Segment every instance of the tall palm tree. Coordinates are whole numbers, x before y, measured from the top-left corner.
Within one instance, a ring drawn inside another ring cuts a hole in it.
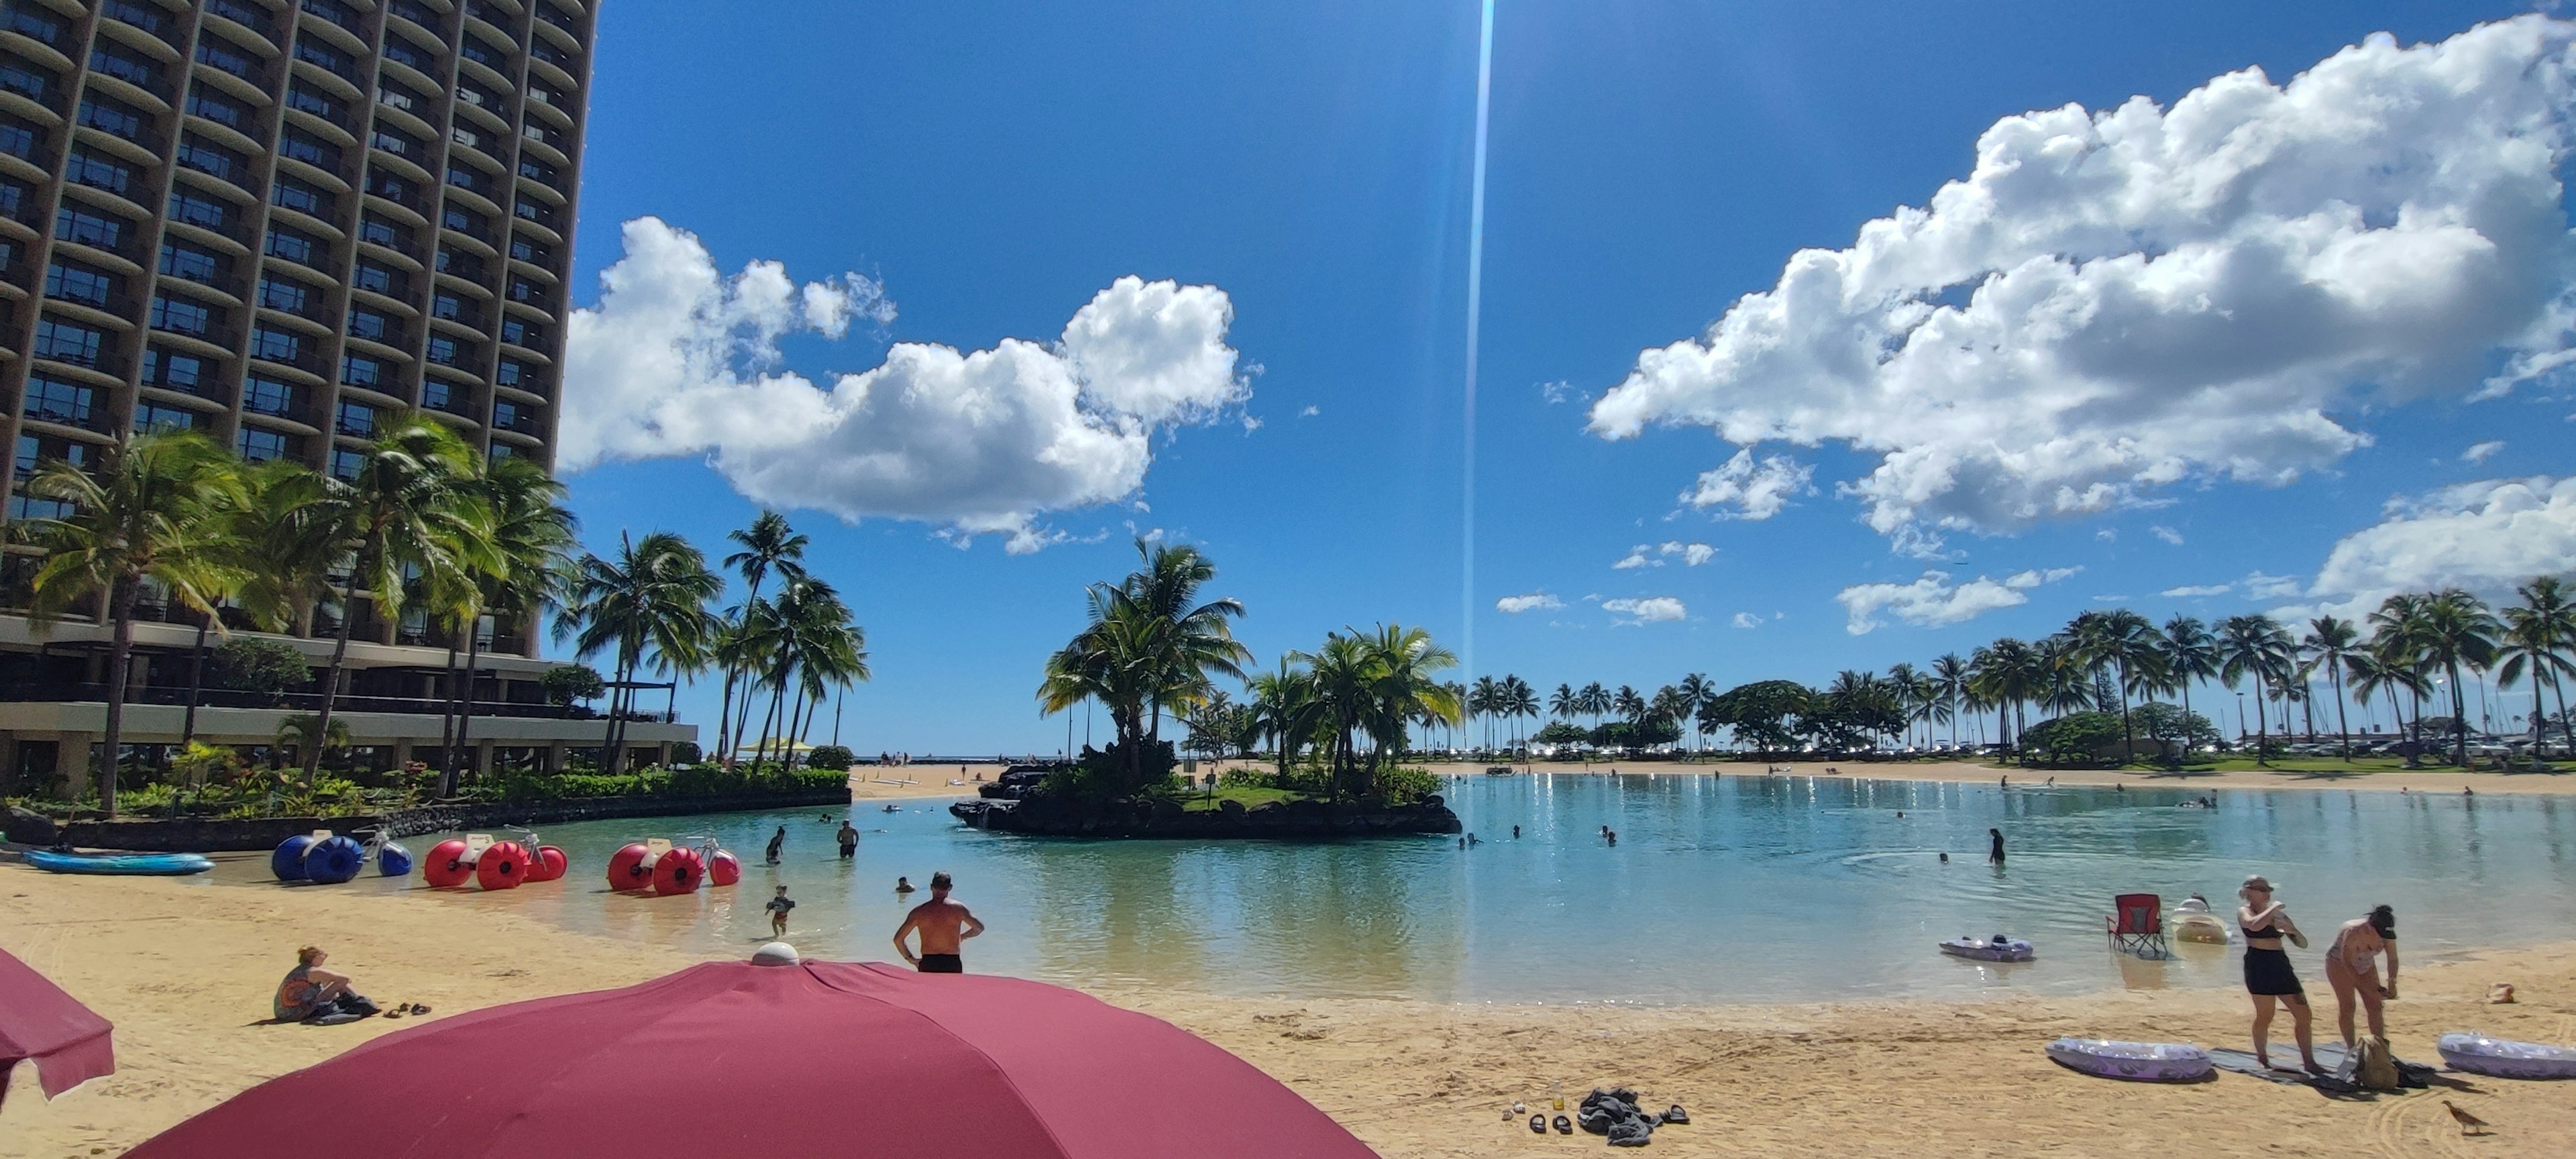
[[[1956,718],[1962,698],[1967,695],[1971,672],[1968,662],[1953,651],[1935,659],[1930,670],[1935,692],[1944,704],[1946,718],[1951,725],[1951,747],[1957,746]]]
[[[2321,665],[2328,673],[2336,704],[2341,756],[2348,762],[2351,758],[2348,718],[2345,714],[2345,697],[2342,679],[2349,660],[2361,651],[2358,629],[2351,621],[2329,615],[2311,619],[2308,635],[2300,647],[2305,658],[2302,671],[2312,671]]]
[[[456,737],[442,771],[442,796],[455,794],[458,771],[456,753],[471,746],[473,694],[484,636],[480,621],[488,612],[497,625],[526,625],[544,608],[558,606],[570,580],[570,552],[575,544],[576,518],[563,504],[568,489],[530,460],[511,456],[492,462],[475,483],[491,516],[489,559],[470,577],[474,614],[463,621],[468,646]]]
[[[1594,729],[1598,730],[1602,715],[1614,709],[1614,697],[1598,680],[1587,684],[1581,691],[1581,711],[1592,716]]]
[[[1570,684],[1560,683],[1557,689],[1549,696],[1548,707],[1550,713],[1560,719],[1568,720],[1583,712],[1580,695]]]
[[[2176,616],[2164,624],[2159,644],[2164,686],[2180,693],[2186,722],[2191,715],[2190,690],[2193,683],[2216,678],[2219,670],[2217,641],[2201,621],[2189,616]],[[2189,730],[2186,726],[2186,751],[2189,746]]]
[[[193,434],[130,434],[109,452],[94,474],[61,460],[45,462],[23,488],[28,495],[69,505],[59,517],[31,521],[30,533],[46,554],[33,579],[32,615],[40,624],[85,606],[111,626],[99,791],[101,810],[114,817],[125,705],[132,680],[132,628],[138,603],[148,583],[201,615],[213,617],[216,593],[230,582],[230,565],[238,556],[229,543],[229,515],[245,498],[232,461],[214,443]]]
[[[2451,589],[2435,594],[2424,606],[2413,639],[2424,662],[2444,669],[2450,685],[2455,741],[2455,763],[2464,769],[2468,767],[2466,752],[2466,709],[2462,673],[2463,665],[2480,670],[2494,665],[2498,654],[2497,639],[2503,627],[2482,601],[2464,590]]]
[[[1253,701],[1254,727],[1275,741],[1278,769],[1284,778],[1301,748],[1315,736],[1322,721],[1322,704],[1316,696],[1313,675],[1283,655],[1274,671],[1260,673],[1247,679],[1247,690]]]
[[[1193,547],[1151,544],[1140,537],[1136,544],[1143,566],[1119,583],[1095,583],[1089,587],[1089,624],[1051,658],[1038,694],[1044,711],[1053,713],[1094,698],[1109,710],[1126,763],[1127,789],[1142,787],[1142,743],[1159,739],[1159,722],[1166,708],[1184,710],[1212,691],[1211,673],[1242,679],[1241,666],[1251,654],[1231,636],[1229,621],[1244,614],[1241,602],[1228,598],[1201,601],[1199,592],[1215,575],[1214,565]]]
[[[1474,678],[1462,706],[1465,716],[1471,725],[1479,719],[1485,721],[1484,749],[1490,752],[1493,748],[1492,721],[1499,714],[1503,692],[1501,684],[1493,676],[1479,676]]]
[[[2545,739],[2546,712],[2540,696],[2544,680],[2559,700],[2560,724],[2571,752],[2576,752],[2576,721],[2568,717],[2562,677],[2576,674],[2576,662],[2561,653],[2576,649],[2576,603],[2569,600],[2558,576],[2540,576],[2516,589],[2524,603],[2501,610],[2507,655],[2499,672],[2499,685],[2508,685],[2528,670],[2533,681],[2532,733],[2536,757]]]
[[[1622,685],[1611,698],[1611,708],[1623,721],[1634,727],[1642,724],[1648,715],[1649,703],[1633,687]]]
[[[1702,709],[1714,699],[1719,691],[1704,673],[1691,673],[1684,676],[1676,687],[1681,697],[1682,711],[1678,719],[1684,723],[1693,723]],[[1694,725],[1691,730],[1695,734],[1694,751],[1701,747],[1697,741],[1707,735]]]
[[[2062,633],[2042,638],[2033,647],[2034,659],[2040,678],[2037,700],[2045,709],[2062,715],[2095,707],[2090,667],[2074,639]]]
[[[2223,621],[2217,634],[2221,680],[2232,689],[2244,676],[2252,676],[2257,686],[2258,737],[2255,750],[2258,765],[2268,764],[2265,749],[2268,738],[2268,721],[2265,715],[2269,688],[2286,677],[2293,662],[2294,648],[2285,629],[2264,615],[2239,615]]]
[[[647,667],[677,676],[701,671],[708,660],[720,622],[707,608],[722,590],[723,579],[708,567],[703,553],[675,533],[653,532],[638,540],[622,535],[614,559],[585,554],[568,585],[564,607],[554,626],[557,639],[570,639],[583,659],[608,650],[615,655],[606,742],[606,771],[615,774],[624,764],[625,724],[635,698],[634,676]]]
[[[727,532],[727,539],[742,549],[725,556],[721,566],[743,576],[748,591],[732,622],[737,631],[747,622],[767,577],[774,572],[790,580],[804,575],[803,556],[810,542],[807,536],[795,532],[781,513],[765,508],[748,527]],[[727,664],[725,668],[724,696],[719,718],[718,749],[729,759],[739,743],[742,724],[733,719],[732,704],[736,684],[745,669]],[[747,695],[742,711],[747,719],[749,704]]]
[[[2003,638],[1976,650],[1971,658],[1972,687],[1998,711],[1999,742],[2007,748],[2017,750],[2023,705],[2037,698],[2046,686],[2040,655],[2029,645],[2015,638]]]
[[[2151,690],[2158,682],[2163,656],[2159,638],[2149,620],[2135,612],[2126,608],[2082,613],[2071,627],[2083,658],[2096,672],[2106,667],[2115,672],[2124,733],[2124,759],[2134,760],[2134,727],[2129,701],[2130,693]]]
[[[1525,718],[1536,718],[1540,711],[1540,702],[1534,687],[1516,675],[1506,675],[1500,687],[1497,709],[1508,719],[1517,722]],[[1521,746],[1524,736],[1516,730],[1513,743],[1516,749]]]
[[[349,564],[340,592],[334,648],[322,682],[317,715],[321,732],[329,732],[362,591],[370,597],[381,620],[398,621],[408,580],[419,579],[442,590],[453,590],[463,575],[495,569],[489,505],[476,482],[481,460],[452,428],[417,411],[392,419],[366,451],[353,481],[326,480],[319,513]],[[303,778],[308,787],[318,773],[321,745],[303,751]]]

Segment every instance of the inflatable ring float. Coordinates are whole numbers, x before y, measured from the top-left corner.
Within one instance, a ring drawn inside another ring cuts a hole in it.
[[[2576,1048],[2493,1038],[2477,1033],[2456,1032],[2440,1036],[2435,1046],[2447,1066],[2455,1070],[2493,1077],[2521,1079],[2576,1079]]]
[[[2091,1075],[2133,1081],[2183,1082],[2205,1078],[2213,1073],[2214,1063],[2206,1050],[2197,1046],[2174,1043],[2152,1043],[2112,1040],[2059,1038],[2044,1048],[2049,1057],[2060,1065]]]

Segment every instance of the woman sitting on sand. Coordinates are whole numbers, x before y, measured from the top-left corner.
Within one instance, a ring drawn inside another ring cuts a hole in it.
[[[2239,893],[2246,903],[2239,909],[2239,925],[2247,945],[2244,967],[2245,984],[2253,999],[2252,1042],[2257,1062],[2269,1070],[2267,1038],[2276,1000],[2290,1009],[2294,1022],[2294,1035],[2308,1073],[2320,1075],[2327,1073],[2314,1059],[2312,1043],[2312,1013],[2301,985],[2281,944],[2285,937],[2304,949],[2309,944],[2281,904],[2273,900],[2270,882],[2260,875],[2247,878]]]
[[[2348,1052],[2355,1046],[2354,1012],[2356,995],[2366,1012],[2370,1035],[2385,1040],[2383,1001],[2397,999],[2398,956],[2394,942],[2393,909],[2385,904],[2374,907],[2367,916],[2344,923],[2327,953],[2324,972],[2337,998],[2339,1027]],[[2388,971],[2385,983],[2380,982],[2375,959],[2384,951],[2388,958]]]
[[[298,950],[299,965],[288,972],[281,982],[273,999],[273,1017],[278,1022],[351,1021],[377,1013],[376,1005],[351,991],[351,978],[321,968],[328,956],[326,951],[308,944]]]

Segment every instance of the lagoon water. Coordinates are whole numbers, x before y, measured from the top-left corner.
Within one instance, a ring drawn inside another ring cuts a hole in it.
[[[541,831],[574,859],[567,879],[497,895],[452,894],[442,904],[508,906],[587,932],[676,944],[698,953],[744,953],[769,936],[763,904],[782,883],[798,903],[789,938],[810,956],[892,960],[889,937],[908,904],[891,886],[945,868],[990,932],[966,944],[968,967],[1091,987],[1180,989],[1244,995],[1401,997],[1445,1002],[1658,1004],[1869,999],[2239,984],[2238,947],[2176,945],[2175,959],[2155,964],[2109,953],[2102,928],[2114,892],[2157,891],[2171,904],[2197,891],[2231,916],[2238,881],[2263,872],[2317,944],[2292,956],[2315,986],[2326,935],[2377,901],[2395,905],[2407,958],[2565,937],[2576,928],[2576,799],[2536,795],[2453,796],[2344,791],[2222,791],[2218,810],[2177,808],[2190,791],[1963,785],[1827,777],[1529,775],[1454,779],[1448,799],[1482,844],[1427,837],[1302,844],[1263,842],[1079,842],[987,834],[962,827],[934,799],[858,806],[859,855],[845,864],[819,811],[580,823]],[[627,840],[712,833],[746,862],[742,884],[672,899],[609,894],[601,877],[607,856]],[[2038,961],[2008,966],[1947,959],[1933,948],[1940,938],[2000,931],[2036,942]],[[2000,870],[1985,863],[1988,827],[2004,830],[2011,856]],[[782,823],[789,834],[781,866],[759,865],[766,839]]]

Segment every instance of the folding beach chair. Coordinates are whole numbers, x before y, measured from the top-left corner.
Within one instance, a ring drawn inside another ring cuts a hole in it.
[[[2107,933],[2115,949],[2133,953],[2142,958],[2165,958],[2169,953],[2161,918],[2161,898],[2153,893],[2119,894],[2115,898],[2115,913],[2106,918]]]

